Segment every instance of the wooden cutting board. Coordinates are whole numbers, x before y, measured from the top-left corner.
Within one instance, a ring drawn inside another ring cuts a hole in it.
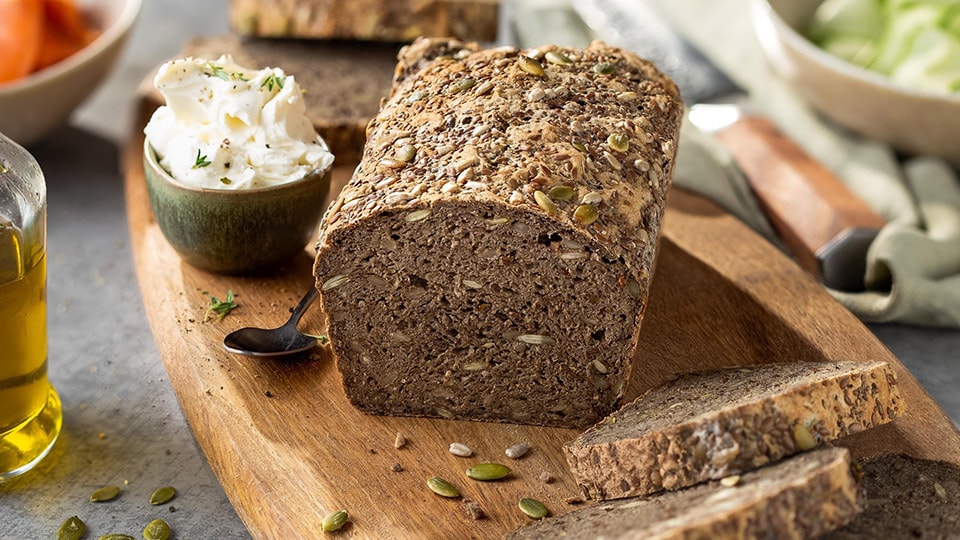
[[[538,498],[556,515],[575,508],[566,500],[579,495],[559,448],[577,434],[574,430],[501,424],[370,416],[358,412],[348,403],[329,352],[322,348],[294,360],[263,361],[226,353],[220,342],[226,333],[242,326],[278,327],[312,282],[310,252],[270,276],[240,278],[208,274],[182,262],[163,237],[149,209],[141,162],[142,127],[155,106],[145,99],[123,155],[127,209],[137,275],[152,330],[171,383],[197,439],[231,502],[254,538],[319,537],[319,522],[330,511],[348,509],[352,522],[338,533],[337,538],[494,538],[529,521],[516,507],[521,496]],[[694,369],[770,362],[844,359],[888,361],[898,373],[907,414],[890,425],[843,440],[859,458],[892,451],[960,464],[960,435],[949,419],[898,360],[862,324],[792,262],[734,218],[702,199],[674,190],[666,217],[658,266],[643,327],[635,375],[628,388],[628,399],[677,374]],[[425,480],[435,474],[447,479],[483,508],[487,517],[477,521],[465,514],[463,500],[441,499],[426,488]],[[515,471],[506,481],[477,483],[464,475],[465,468],[485,460],[506,463]],[[221,297],[232,289],[240,306],[221,321],[203,322],[210,295]],[[533,444],[530,453],[519,461],[504,457],[504,449],[521,441]],[[324,332],[316,306],[300,325],[311,334]],[[476,452],[473,458],[455,457],[446,450],[451,442],[464,442]],[[349,168],[335,174],[336,189],[349,178]],[[393,443],[399,431],[408,443],[398,450]],[[544,471],[556,479],[548,484],[539,478]]]

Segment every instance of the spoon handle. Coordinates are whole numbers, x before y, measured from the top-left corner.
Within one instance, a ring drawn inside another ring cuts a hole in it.
[[[318,289],[312,285],[311,286],[305,295],[293,310],[290,318],[286,324],[296,326],[299,321],[307,310],[317,298],[319,293]]]

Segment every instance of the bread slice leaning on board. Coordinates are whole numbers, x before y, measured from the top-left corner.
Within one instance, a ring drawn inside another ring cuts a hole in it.
[[[570,538],[667,540],[684,539],[739,540],[774,538],[806,539],[815,537],[849,523],[860,511],[864,503],[851,462],[849,451],[843,448],[825,447],[793,457],[744,475],[730,485],[715,481],[679,491],[664,493],[647,498],[637,497],[594,504],[520,528],[506,536],[511,540]]]
[[[348,397],[357,408],[373,413],[584,428],[616,409],[630,375],[672,173],[682,107],[676,86],[650,63],[629,52],[597,42],[582,50],[554,47],[522,51],[510,47],[482,50],[477,45],[420,40],[402,51],[394,88],[370,126],[361,164],[321,222],[315,270],[332,346]]]
[[[588,499],[611,499],[650,494],[664,489],[673,490],[751,470],[830,441],[886,423],[901,415],[904,407],[894,373],[885,362],[842,362],[778,363],[687,374],[660,387],[654,388],[591,428],[562,448],[575,478]]]

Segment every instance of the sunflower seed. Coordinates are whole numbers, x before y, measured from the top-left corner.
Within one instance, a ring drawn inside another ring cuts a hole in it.
[[[464,279],[462,282],[464,286],[465,286],[472,289],[479,289],[483,287],[483,284],[477,281]]]
[[[592,365],[597,372],[601,374],[606,374],[609,372],[607,368],[600,360],[596,359],[592,361]]]
[[[171,533],[169,525],[163,519],[154,519],[153,521],[149,522],[143,531],[143,536],[145,540],[169,540]]]
[[[119,495],[120,489],[118,486],[106,486],[95,491],[91,494],[90,499],[91,502],[106,502],[115,499]]]
[[[547,516],[549,512],[547,508],[538,500],[530,498],[523,498],[519,501],[518,506],[522,512],[531,518],[536,519],[541,519]]]
[[[473,87],[476,83],[476,79],[468,77],[459,80],[452,85],[449,90],[450,93],[459,93],[467,90]]]
[[[161,505],[166,503],[173,499],[176,494],[176,490],[172,487],[166,486],[168,487],[162,487],[155,490],[150,497],[149,502],[152,505]]]
[[[86,529],[83,521],[77,516],[72,516],[64,521],[58,530],[57,535],[57,540],[79,540],[84,534]]]
[[[432,491],[438,495],[449,498],[455,498],[460,496],[459,489],[444,479],[434,476],[427,480],[427,485]]]
[[[321,287],[321,291],[327,291],[333,289],[342,285],[350,281],[350,276],[345,274],[339,274],[341,275],[336,275],[326,280]]]
[[[466,475],[474,480],[483,481],[492,481],[501,479],[510,474],[511,470],[509,467],[498,463],[482,463],[473,466],[466,470]]]
[[[947,500],[947,494],[946,490],[943,485],[938,482],[934,482],[934,489],[936,493],[939,498],[945,501]]]
[[[524,456],[530,449],[530,445],[526,443],[520,443],[510,447],[505,450],[505,455],[512,459],[518,459]]]
[[[494,85],[493,85],[492,81],[487,80],[482,83],[477,87],[475,91],[476,95],[483,95],[487,93],[492,89]]]
[[[398,148],[395,152],[394,157],[398,160],[402,162],[408,162],[414,159],[417,151],[416,147],[411,144],[407,144]]]
[[[727,487],[731,487],[736,486],[739,482],[741,478],[739,475],[732,475],[722,478],[720,481],[721,485]]]
[[[592,191],[583,196],[581,203],[591,205],[596,205],[602,202],[602,194],[596,191]]]
[[[449,452],[454,455],[461,457],[469,457],[473,455],[473,451],[469,447],[464,444],[458,442],[450,443]]]
[[[321,523],[321,527],[324,532],[331,532],[336,531],[343,527],[348,520],[348,514],[346,510],[339,510],[324,517]]]
[[[531,344],[535,344],[552,345],[556,343],[556,340],[551,337],[546,335],[528,334],[524,334],[517,336],[516,340],[524,343]]]
[[[394,448],[399,449],[404,447],[406,443],[406,440],[403,434],[397,431],[395,438],[394,444]]]
[[[407,222],[415,222],[423,220],[427,218],[431,214],[431,210],[428,208],[414,211],[409,213],[404,216],[404,220]]]

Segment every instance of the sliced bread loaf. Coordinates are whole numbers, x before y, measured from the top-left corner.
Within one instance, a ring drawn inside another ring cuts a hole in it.
[[[849,452],[843,448],[825,447],[743,475],[735,485],[726,486],[716,481],[679,491],[659,494],[648,498],[633,498],[595,504],[555,517],[548,518],[517,530],[507,536],[510,540],[569,538],[665,540],[672,539],[750,540],[755,539],[813,539],[852,520],[862,507],[862,496],[851,468]]]
[[[237,63],[251,68],[280,67],[287,73],[294,76],[303,89],[307,112],[318,132],[328,144],[336,157],[336,166],[355,166],[359,161],[365,139],[365,128],[378,111],[380,103],[389,93],[397,57],[400,46],[391,44],[306,41],[301,40],[240,39],[236,35],[198,38],[186,43],[181,55],[212,59],[229,53]],[[162,98],[158,93],[155,98],[159,103]]]
[[[867,498],[863,513],[843,528],[825,536],[824,540],[924,539],[931,540],[955,540],[960,538],[960,467],[949,463],[918,459],[904,455],[892,454],[871,459],[862,465],[863,478],[862,483]]]
[[[764,365],[689,374],[652,390],[595,425],[563,448],[574,477],[588,498],[609,499],[649,494],[663,489],[671,490],[747,471],[845,435],[883,424],[902,413],[903,406],[894,374],[885,362],[799,362]]]
[[[410,41],[419,36],[452,36],[464,39],[494,41],[497,36],[500,0],[231,0],[229,11],[231,25],[240,34],[251,36],[390,41],[397,42]]]
[[[397,85],[369,128],[363,161],[321,223],[315,271],[332,345],[348,397],[355,406],[370,413],[511,422],[570,427],[587,427],[616,408],[630,373],[653,266],[682,111],[676,86],[649,63],[629,52],[596,43],[583,50],[550,47],[527,51],[505,48],[476,51],[469,47],[420,63],[421,51],[446,50],[418,42],[401,53]]]

